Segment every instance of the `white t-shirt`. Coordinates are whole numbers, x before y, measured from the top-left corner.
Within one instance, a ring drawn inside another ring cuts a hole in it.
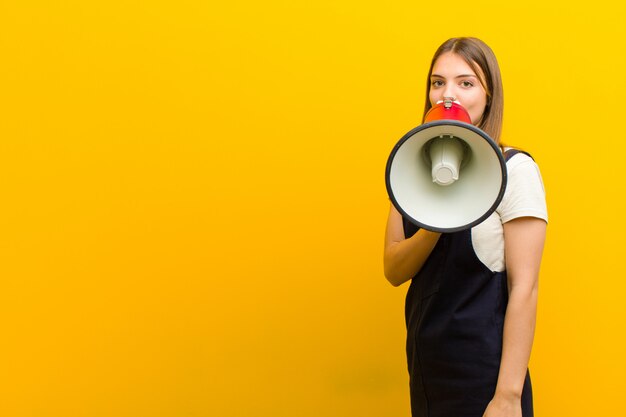
[[[507,174],[508,178],[506,190],[502,200],[494,213],[484,221],[471,229],[472,243],[475,252],[480,261],[492,271],[500,272],[505,270],[504,242],[503,224],[516,218],[528,216],[548,220],[544,186],[537,164],[527,154],[517,153],[507,163]]]

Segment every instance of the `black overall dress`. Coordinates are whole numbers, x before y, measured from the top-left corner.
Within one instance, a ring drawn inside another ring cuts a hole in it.
[[[461,232],[442,234],[429,257],[417,275],[413,278],[407,293],[405,311],[407,330],[407,351],[412,417],[481,417],[495,392],[502,351],[504,318],[508,299],[506,271],[494,273],[479,260],[473,249],[470,229]],[[522,417],[533,417],[532,393],[529,373],[527,372],[522,395]],[[406,239],[417,232],[419,228],[404,218],[403,222]],[[506,153],[507,160],[516,152]]]

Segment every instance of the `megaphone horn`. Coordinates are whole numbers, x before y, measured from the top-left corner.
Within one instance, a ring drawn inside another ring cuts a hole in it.
[[[488,134],[472,124],[469,114],[455,99],[446,97],[431,108],[425,118],[424,123],[405,134],[394,147],[387,161],[386,174],[386,188],[391,201],[401,214],[419,227],[436,232],[449,233],[471,228],[484,220],[496,209],[504,194],[507,179],[505,160],[496,143]]]

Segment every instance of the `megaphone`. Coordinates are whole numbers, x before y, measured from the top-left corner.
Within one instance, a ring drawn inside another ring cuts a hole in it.
[[[406,133],[396,144],[388,159],[386,169],[386,188],[392,203],[402,215],[419,227],[436,232],[449,233],[468,229],[480,223],[491,215],[501,201],[505,191],[507,179],[505,160],[496,143],[489,135],[472,124],[468,112],[457,102],[450,98],[446,98],[429,109],[423,124]]]

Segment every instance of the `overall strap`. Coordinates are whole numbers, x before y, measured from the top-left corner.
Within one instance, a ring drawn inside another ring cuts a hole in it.
[[[515,155],[519,153],[522,153],[528,156],[532,159],[534,160],[530,154],[522,150],[513,148],[510,148],[503,152],[505,153],[504,154],[505,162],[507,162]]]

